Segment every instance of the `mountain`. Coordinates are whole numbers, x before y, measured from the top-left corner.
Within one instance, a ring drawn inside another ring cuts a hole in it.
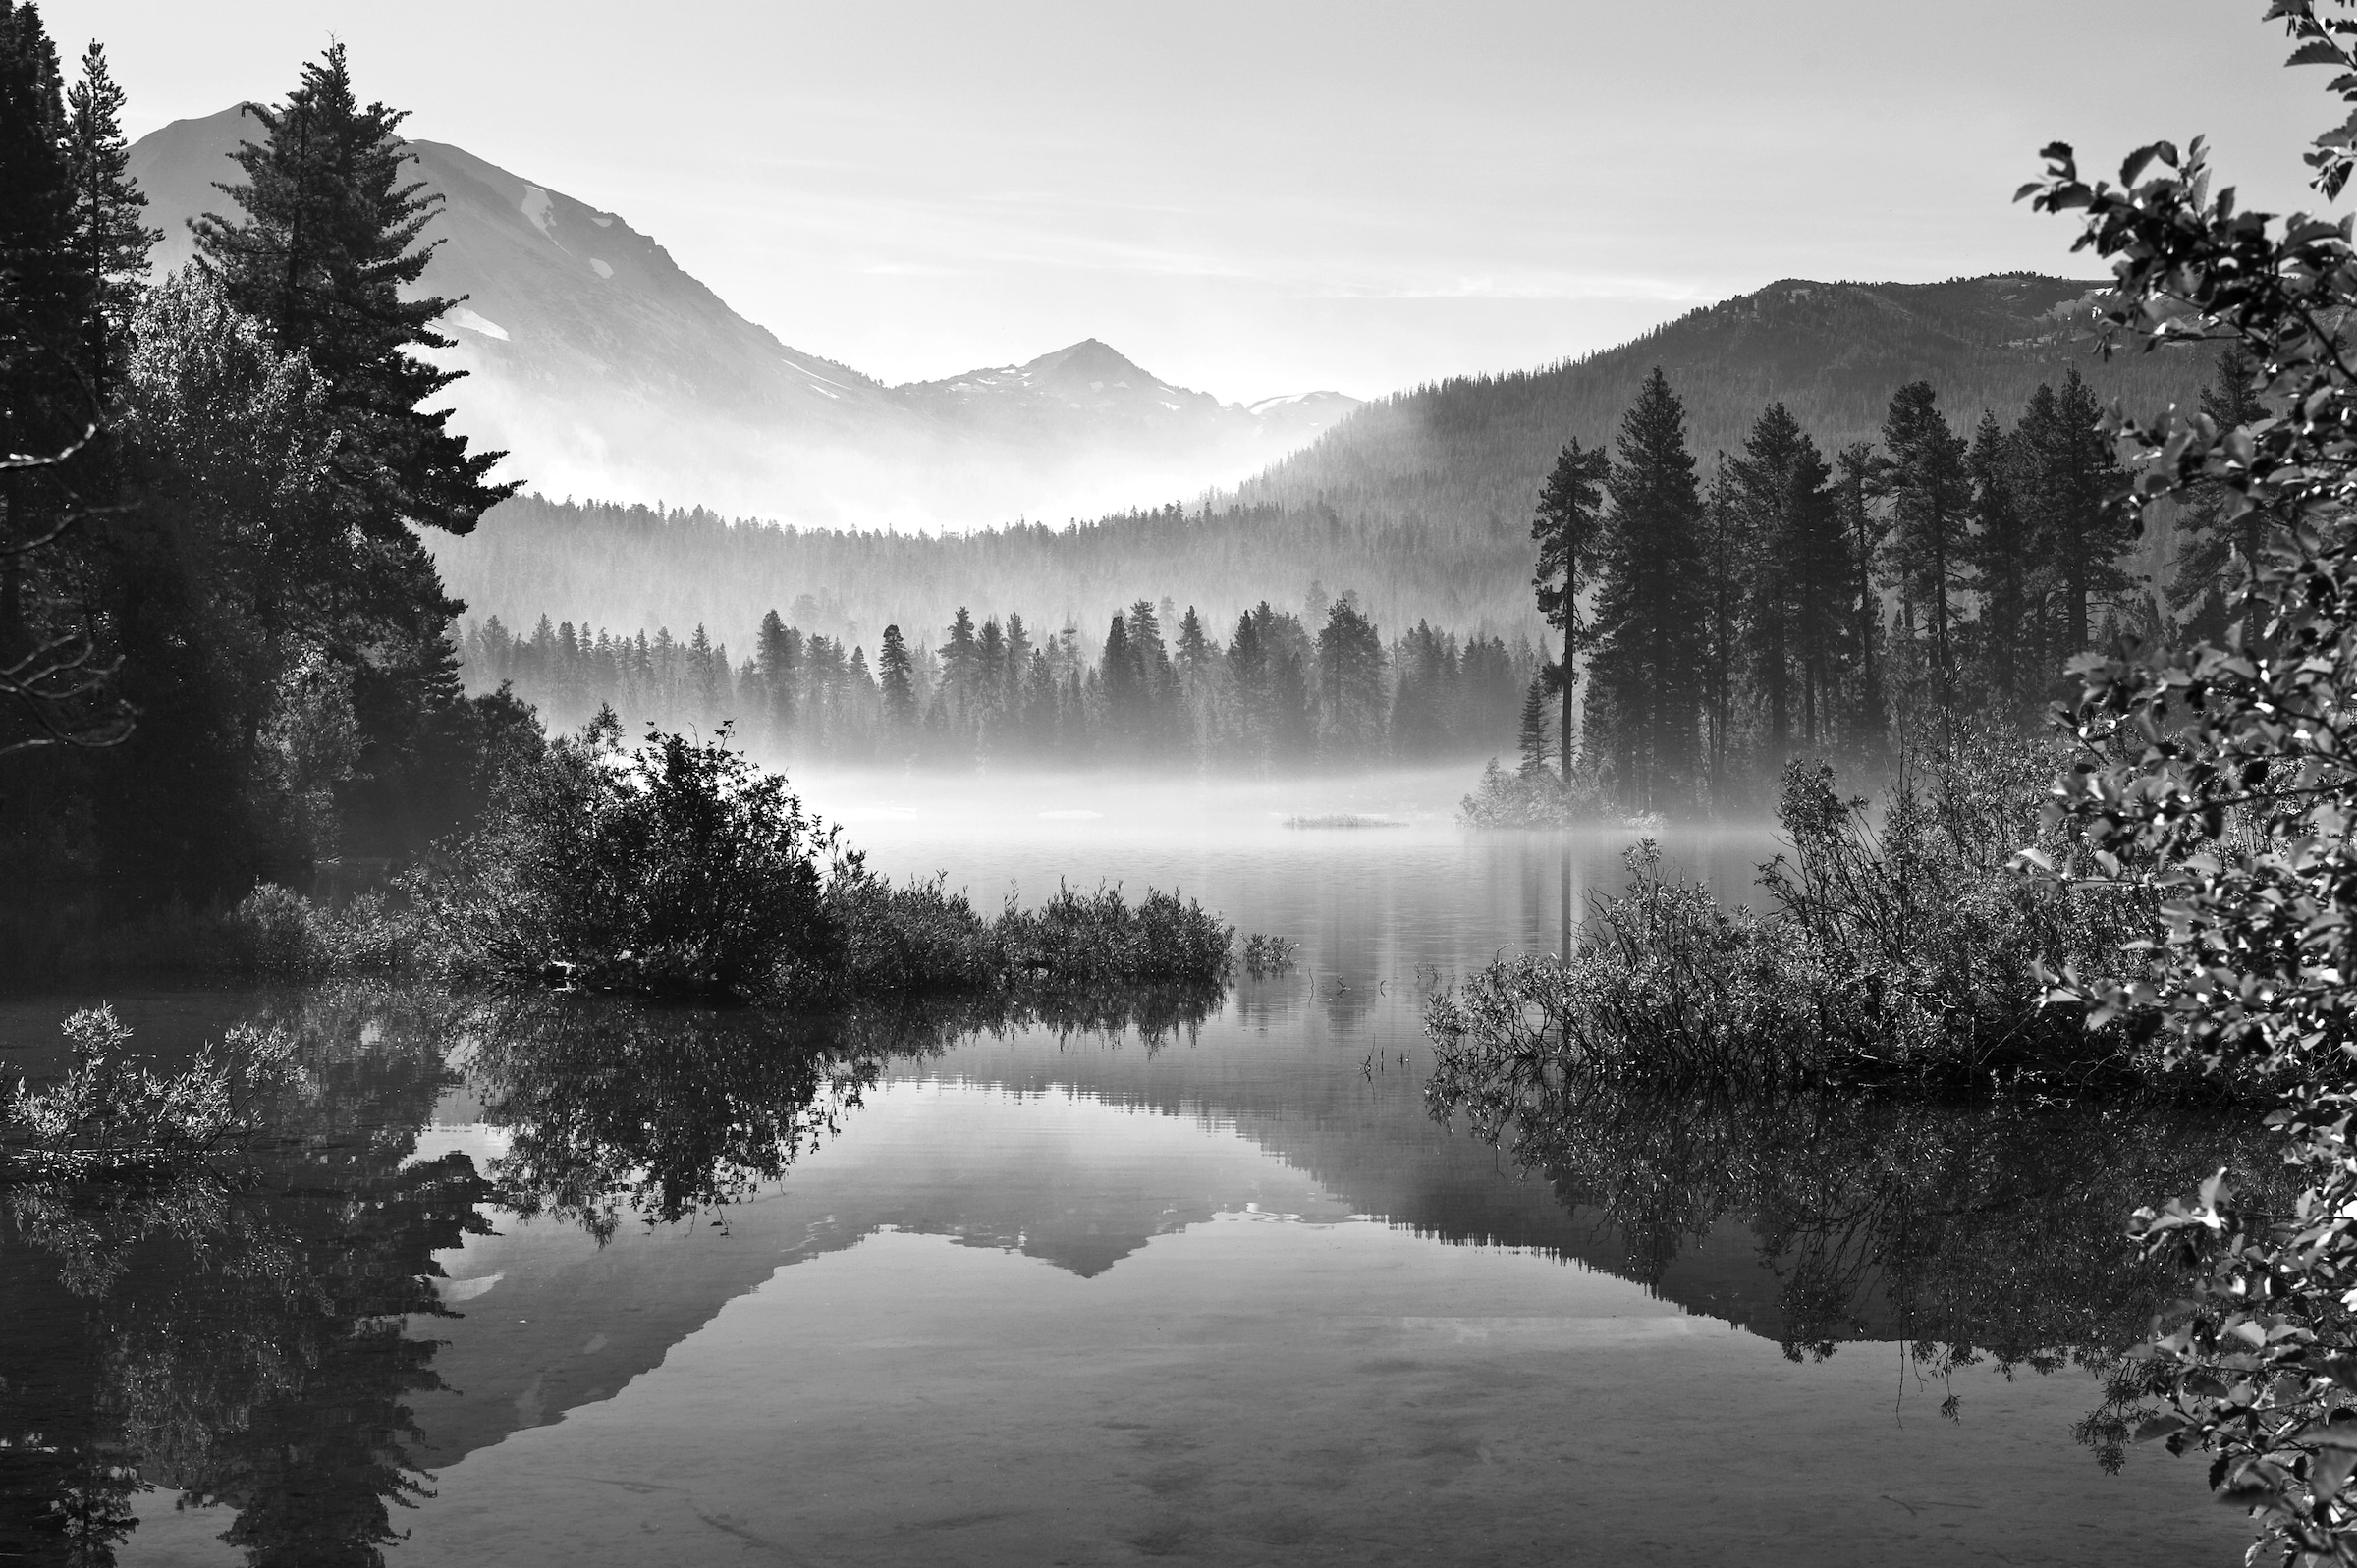
[[[1381,400],[1238,488],[1238,500],[1294,509],[1316,504],[1333,508],[1346,523],[1428,522],[1471,540],[1502,530],[1521,537],[1540,481],[1566,438],[1608,447],[1643,377],[1659,365],[1687,406],[1689,447],[1707,467],[1715,451],[1738,451],[1749,427],[1768,404],[1781,401],[1826,451],[1878,436],[1892,392],[1909,381],[1926,378],[1937,387],[1951,425],[1968,432],[1987,408],[2010,423],[2038,383],[2059,381],[2074,364],[2102,396],[2145,406],[2191,398],[2208,371],[2198,351],[2099,359],[2091,351],[2092,300],[2108,284],[2015,273],[1922,285],[1781,280],[1759,291],[1695,310],[1617,348],[1533,371],[1454,378]]]
[[[1330,391],[1271,398],[1249,406],[1222,404],[1209,395],[1167,384],[1098,340],[1090,339],[1018,365],[977,369],[941,381],[908,384],[893,389],[896,399],[959,428],[1037,445],[1084,440],[1110,446],[1167,443],[1177,431],[1207,447],[1227,447],[1247,458],[1255,446],[1263,462],[1314,437],[1360,406],[1359,400]]]
[[[1140,496],[1191,493],[1241,477],[1317,433],[1282,399],[1271,417],[1162,382],[1094,339],[1018,366],[897,388],[788,345],[740,315],[626,220],[444,143],[418,139],[408,144],[427,192],[443,199],[427,237],[441,242],[420,288],[464,300],[443,321],[455,345],[435,357],[468,375],[451,390],[458,425],[480,444],[513,452],[509,469],[547,493],[683,499],[810,524],[964,527],[1017,516],[1098,512]],[[243,177],[228,157],[258,129],[240,108],[165,126],[134,144],[131,171],[150,199],[149,220],[166,232],[156,264],[174,269],[192,254],[188,219],[235,207],[213,185]],[[1311,394],[1325,423],[1355,403],[1337,394]]]
[[[811,629],[867,641],[889,621],[925,635],[964,604],[978,617],[1018,609],[1032,624],[1102,627],[1111,612],[1142,596],[1196,606],[1218,626],[1260,598],[1293,609],[1315,584],[1331,595],[1348,587],[1389,635],[1428,617],[1436,626],[1535,634],[1528,522],[1542,479],[1565,439],[1609,445],[1642,376],[1659,363],[1688,405],[1690,446],[1706,466],[1717,450],[1735,450],[1766,404],[1781,399],[1825,450],[1876,436],[1892,392],[1918,377],[1934,382],[1952,424],[1968,433],[1985,406],[2010,422],[2038,385],[2079,368],[2101,395],[2144,407],[2192,400],[2211,372],[2201,350],[2096,358],[2082,333],[2093,283],[2016,274],[1929,285],[1786,282],[1685,315],[1620,348],[1539,370],[1453,379],[1359,407],[1207,508],[1116,514],[1075,529],[990,529],[958,539],[910,540],[730,525],[720,515],[576,507],[521,497],[475,536],[437,550],[453,591],[521,629],[545,613],[618,630],[703,625],[740,651],[763,611],[774,608]],[[1092,371],[1099,396],[1141,392]]]

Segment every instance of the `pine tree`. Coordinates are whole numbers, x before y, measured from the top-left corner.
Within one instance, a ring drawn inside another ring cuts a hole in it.
[[[399,855],[414,845],[414,835],[445,833],[442,781],[466,765],[442,750],[464,699],[447,628],[463,606],[448,597],[416,527],[467,533],[483,511],[516,488],[484,480],[501,453],[469,453],[465,439],[446,430],[450,413],[421,407],[456,379],[410,352],[448,345],[430,324],[456,301],[401,297],[426,267],[433,246],[412,249],[433,210],[418,185],[400,180],[407,153],[396,132],[404,117],[380,104],[357,106],[343,46],[332,45],[277,110],[249,106],[267,136],[237,154],[248,182],[221,187],[247,213],[239,223],[209,213],[194,225],[201,264],[236,306],[264,324],[282,349],[300,349],[324,381],[327,413],[340,434],[333,466],[340,495],[321,514],[365,547],[359,569],[311,585],[341,622],[333,638],[352,670],[360,751],[357,772],[341,793],[347,820],[368,825],[354,851]]]
[[[918,716],[912,677],[912,663],[897,622],[885,628],[877,661],[884,715],[889,723],[903,729],[913,728]],[[856,677],[866,674],[864,650],[855,650],[853,669]]]
[[[503,453],[468,452],[466,439],[446,428],[451,413],[422,406],[464,373],[439,369],[410,351],[451,347],[432,324],[461,301],[431,297],[404,300],[401,290],[419,281],[439,241],[415,247],[439,200],[401,173],[409,157],[398,132],[407,112],[356,100],[343,44],[335,43],[302,70],[301,82],[282,107],[247,106],[266,135],[235,154],[247,182],[217,186],[246,212],[242,222],[207,213],[194,224],[200,261],[224,282],[235,304],[269,324],[284,346],[302,349],[330,384],[332,407],[350,442],[343,466],[363,525],[385,535],[411,524],[463,534],[471,530],[483,511],[518,487],[486,480]]]
[[[756,635],[756,667],[764,699],[766,725],[772,744],[783,749],[792,739],[795,716],[796,690],[803,640],[799,630],[787,626],[774,608],[764,615]]]
[[[1240,615],[1227,653],[1233,701],[1228,735],[1231,742],[1247,758],[1265,761],[1268,751],[1268,674],[1266,654],[1258,637],[1258,623],[1249,610]]]
[[[940,656],[943,668],[943,684],[953,719],[959,725],[968,723],[981,674],[978,655],[975,624],[967,608],[961,605],[957,609]]]
[[[1539,547],[1533,582],[1541,615],[1563,637],[1563,655],[1557,682],[1562,697],[1558,755],[1568,760],[1574,753],[1574,701],[1578,652],[1594,638],[1580,621],[1580,598],[1599,573],[1602,530],[1601,489],[1610,471],[1610,456],[1602,450],[1584,450],[1575,438],[1562,447],[1541,492],[1531,530]]]
[[[1749,552],[1741,493],[1730,460],[1721,452],[1704,507],[1702,526],[1701,645],[1699,668],[1701,699],[1708,730],[1706,771],[1709,792],[1715,806],[1727,798],[1734,723],[1734,686],[1742,653]]]
[[[1931,673],[1942,711],[1953,712],[1955,671],[1952,593],[1960,586],[1967,559],[1967,530],[1971,500],[1965,442],[1953,433],[1937,405],[1937,393],[1928,382],[1917,381],[1901,389],[1891,400],[1882,434],[1888,457],[1884,487],[1893,503],[1894,517],[1889,557],[1906,602],[1921,607],[1929,618]]]
[[[1837,523],[1828,486],[1830,472],[1812,440],[1780,402],[1765,410],[1748,435],[1743,455],[1730,462],[1742,552],[1742,632],[1749,671],[1767,711],[1769,765],[1780,768],[1791,750],[1796,681],[1803,733],[1815,744],[1820,700],[1832,672],[1842,561]]]
[[[2075,367],[2069,370],[2059,395],[2044,384],[2033,395],[2018,429],[2027,472],[2026,495],[2041,557],[2054,569],[2061,596],[2060,656],[2073,657],[2089,647],[2091,599],[2130,586],[2118,560],[2133,541],[2134,521],[2128,512],[2108,505],[2124,478],[2102,423],[2102,408]]]
[[[112,498],[112,472],[99,447],[82,445],[104,413],[90,393],[82,330],[92,292],[73,241],[72,173],[65,103],[56,53],[34,6],[0,0],[0,453],[62,460],[36,467],[0,467],[0,754],[56,743],[112,744],[128,732],[132,715],[101,676],[104,608],[89,602],[86,536],[64,532]],[[57,821],[62,810],[20,795],[0,801],[0,832],[22,833],[38,814]]]
[[[1358,610],[1353,593],[1347,590],[1329,607],[1326,623],[1318,634],[1316,659],[1324,743],[1333,754],[1345,757],[1367,756],[1380,748],[1384,724],[1383,692],[1384,651],[1379,630]]]
[[[1554,687],[1560,678],[1559,667],[1547,664],[1542,657],[1542,668],[1533,674],[1522,700],[1517,735],[1517,744],[1520,757],[1519,772],[1526,777],[1544,770],[1548,761],[1557,755],[1558,730],[1552,723]]]
[[[1600,642],[1592,667],[1597,693],[1615,724],[1614,762],[1631,804],[1640,810],[1667,809],[1691,799],[1696,784],[1695,734],[1702,675],[1703,506],[1686,441],[1684,407],[1657,366],[1622,420],[1608,487],[1612,503],[1596,620]]]
[[[67,138],[71,165],[73,241],[81,276],[87,293],[83,329],[85,369],[100,409],[111,407],[134,310],[143,288],[150,250],[163,233],[146,228],[141,218],[147,198],[128,174],[128,147],[119,123],[125,96],[112,80],[102,45],[93,40],[82,57],[81,77],[68,91]]]
[[[1186,609],[1180,622],[1175,657],[1175,664],[1182,681],[1190,691],[1198,688],[1207,677],[1212,662],[1217,656],[1217,649],[1209,640],[1195,607],[1190,604]]]
[[[2032,677],[2028,658],[2034,543],[2019,492],[2019,448],[1991,412],[1985,412],[1976,430],[1967,463],[1972,489],[1973,531],[1966,556],[1973,570],[1967,584],[1981,600],[1982,648],[1988,687],[2000,714],[2018,715],[2026,701],[2034,700],[2039,682]]]
[[[1153,602],[1141,598],[1131,605],[1127,620],[1129,654],[1137,673],[1135,724],[1140,736],[1156,747],[1173,737],[1178,707],[1178,682],[1161,630],[1161,616]]]
[[[1034,651],[1023,620],[1019,613],[1011,612],[1007,619],[1006,632],[1007,644],[1005,682],[1001,698],[1002,706],[1010,713],[1020,713]]]
[[[86,303],[86,280],[73,243],[73,177],[62,81],[55,50],[33,5],[0,0],[0,418],[7,421],[5,450],[16,453],[55,450],[55,432],[81,423],[65,394],[72,385],[70,355]]]
[[[1872,502],[1881,489],[1881,463],[1870,443],[1858,442],[1845,447],[1838,456],[1834,486],[1835,525],[1842,536],[1847,576],[1844,595],[1849,614],[1848,629],[1858,668],[1849,720],[1856,737],[1870,746],[1885,732],[1885,707],[1881,672],[1877,657],[1881,642],[1881,603],[1876,584],[1876,564],[1882,557],[1889,526]]]

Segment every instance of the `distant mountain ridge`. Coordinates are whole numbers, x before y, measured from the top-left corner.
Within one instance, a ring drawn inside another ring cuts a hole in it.
[[[1524,531],[1539,483],[1566,438],[1608,447],[1643,377],[1659,365],[1687,406],[1689,447],[1706,468],[1716,451],[1736,452],[1764,406],[1781,401],[1829,455],[1850,441],[1876,439],[1892,393],[1916,378],[1932,381],[1952,426],[1968,431],[1986,407],[2009,424],[2040,382],[2057,382],[2075,365],[2101,396],[2152,406],[2192,398],[2208,370],[2199,351],[2098,359],[2088,349],[2093,298],[2108,283],[2013,273],[1919,285],[1788,279],[1694,311],[1616,348],[1538,370],[1453,378],[1370,403],[1349,420],[1237,488],[1239,501],[1296,508],[1317,504],[1365,524],[1425,521],[1464,538]]]
[[[2036,387],[2079,368],[2099,394],[2147,408],[2194,399],[2211,372],[2206,351],[2094,357],[2081,333],[2091,282],[2012,274],[1931,285],[1829,284],[1794,279],[1686,315],[1622,347],[1541,370],[1453,379],[1367,405],[1212,505],[1115,514],[1073,530],[992,530],[956,540],[881,540],[824,531],[730,527],[711,515],[672,516],[518,499],[476,537],[436,550],[453,591],[518,628],[543,613],[621,630],[697,625],[742,649],[763,611],[789,612],[805,593],[820,610],[807,628],[868,641],[888,622],[931,632],[963,604],[977,617],[1020,610],[1032,622],[1102,628],[1109,614],[1142,596],[1195,606],[1220,628],[1258,599],[1297,608],[1315,585],[1329,596],[1350,588],[1388,635],[1416,623],[1535,637],[1529,520],[1542,480],[1566,438],[1609,447],[1639,380],[1658,363],[1688,406],[1690,446],[1706,472],[1717,450],[1735,451],[1767,403],[1782,400],[1826,451],[1877,435],[1892,392],[1918,377],[1935,383],[1951,423],[1967,434],[1985,406],[2011,423]],[[2154,537],[2143,569],[2162,567],[2168,541]]]
[[[1144,495],[1190,493],[1238,479],[1319,432],[1357,404],[1336,393],[1268,401],[1269,415],[1160,381],[1093,339],[1017,366],[898,388],[789,345],[740,314],[622,217],[523,178],[450,143],[411,140],[417,178],[443,201],[426,237],[441,242],[421,287],[465,301],[444,319],[455,345],[439,357],[469,375],[451,391],[458,425],[480,444],[514,452],[511,469],[544,492],[686,500],[811,524],[966,527],[1030,515],[1098,512]],[[176,268],[193,253],[188,219],[234,206],[213,185],[241,177],[229,155],[260,129],[236,107],[164,127],[134,144],[131,171],[150,198],[149,220],[165,232],[156,265]]]

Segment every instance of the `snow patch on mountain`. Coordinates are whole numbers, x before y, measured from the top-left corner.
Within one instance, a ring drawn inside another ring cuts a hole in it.
[[[471,309],[462,305],[447,311],[442,319],[450,325],[503,342],[512,341],[508,330]]]
[[[549,192],[536,185],[526,184],[519,208],[524,216],[539,232],[553,241],[554,202]]]

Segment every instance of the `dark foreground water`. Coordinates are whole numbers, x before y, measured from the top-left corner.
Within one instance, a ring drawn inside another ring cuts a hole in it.
[[[1231,1563],[2229,1564],[2245,1524],[2208,1501],[2200,1463],[2138,1448],[2110,1475],[2073,1431],[2104,1400],[2098,1363],[2167,1294],[2117,1246],[2119,1219],[2226,1153],[2232,1130],[2202,1120],[2046,1107],[1623,1104],[1566,1107],[1507,1152],[1428,1117],[1419,998],[1436,976],[1562,938],[1562,905],[1612,883],[1625,837],[1473,840],[1448,829],[1431,780],[1378,786],[1115,793],[1096,784],[1029,784],[1000,793],[850,780],[812,794],[894,871],[942,870],[993,900],[1010,881],[1182,885],[1243,925],[1300,938],[1302,968],[1201,1007],[1182,998],[1101,999],[1077,1016],[783,1018],[550,1001],[496,1005],[357,986],[299,995],[114,994],[142,1048],[173,1055],[244,1018],[272,1020],[303,1039],[307,1082],[276,1109],[281,1138],[239,1170],[130,1193],[16,1192],[0,1215],[0,1561],[498,1564]],[[0,1059],[40,1071],[64,1010],[97,993],[0,1004]],[[1672,839],[1672,859],[1731,892],[1773,845],[1760,834]],[[1396,812],[1405,829],[1288,832],[1284,813]],[[38,1513],[79,1519],[82,1556]]]

